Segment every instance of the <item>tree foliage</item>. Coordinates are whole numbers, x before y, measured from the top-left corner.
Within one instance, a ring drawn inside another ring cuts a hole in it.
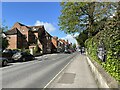
[[[77,41],[80,46],[80,47],[84,47],[85,46],[84,43],[88,38],[88,34],[87,30],[85,30],[79,34],[76,38]]]
[[[80,46],[80,47],[84,47],[85,46],[84,42],[89,38],[88,33],[89,32],[87,28],[86,30],[83,30],[76,38],[77,41]],[[105,27],[106,18],[105,18],[100,21],[94,23],[94,30],[92,30],[91,35],[94,36],[100,31],[103,30],[104,26]]]
[[[115,11],[116,7],[116,3],[100,2],[102,3],[98,2],[61,2],[61,8],[62,6],[61,14],[59,18],[59,23],[58,25],[60,26],[60,30],[64,31],[64,32],[69,34],[73,34],[77,32],[80,33],[84,31],[82,30],[87,30],[89,37],[91,37],[93,32],[97,32],[96,31],[99,25],[99,28],[104,25],[100,25],[103,23],[99,23],[102,19],[104,23],[105,22],[105,18],[106,18],[112,15]],[[81,38],[77,38],[77,39],[79,41],[78,39],[82,39]]]
[[[0,27],[0,48],[3,50],[7,48],[9,44],[9,42],[6,37],[3,37],[2,34],[9,29],[8,28],[7,26],[3,27]]]
[[[75,49],[76,49],[76,44],[74,43],[72,47]]]

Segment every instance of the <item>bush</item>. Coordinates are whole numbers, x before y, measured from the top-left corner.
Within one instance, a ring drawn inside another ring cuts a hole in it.
[[[36,47],[34,49],[34,55],[36,53],[40,53],[41,50],[37,44]]]
[[[120,30],[119,30],[117,26],[116,28],[116,22],[114,19],[113,21],[109,21],[106,23],[106,27],[92,38],[87,39],[85,43],[87,50],[89,55],[100,64],[102,65],[104,69],[120,83]],[[97,49],[101,41],[102,42],[103,42],[107,52],[106,53],[107,57],[105,62],[100,61],[97,56]]]
[[[23,51],[20,49],[14,49],[12,50]]]
[[[12,49],[14,50],[26,52],[29,54],[30,52],[30,50],[28,49]]]
[[[30,50],[29,49],[25,49],[25,53],[26,51],[29,55],[30,54]]]

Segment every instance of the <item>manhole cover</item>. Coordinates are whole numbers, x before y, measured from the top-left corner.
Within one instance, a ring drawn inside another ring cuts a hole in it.
[[[76,74],[72,73],[64,73],[60,79],[59,79],[58,83],[71,84],[75,81],[74,80]]]

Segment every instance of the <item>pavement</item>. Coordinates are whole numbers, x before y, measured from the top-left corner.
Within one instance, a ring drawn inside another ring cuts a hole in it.
[[[87,60],[86,55],[82,54],[83,55],[79,54],[78,54],[67,67],[64,71],[57,76],[53,82],[49,84],[47,88],[98,88],[98,87],[91,72],[89,67],[87,63]]]

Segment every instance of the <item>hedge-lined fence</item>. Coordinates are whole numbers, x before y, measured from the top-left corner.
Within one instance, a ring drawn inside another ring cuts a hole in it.
[[[118,27],[117,26],[117,20],[116,23],[113,19],[112,21],[110,21],[106,23],[106,27],[101,31],[99,32],[93,37],[86,40],[85,45],[87,49],[88,54],[94,59],[92,60],[96,60],[99,64],[101,64],[104,69],[120,83],[120,28]],[[104,62],[99,59],[97,53],[98,55],[98,48],[101,43],[103,43],[104,46],[106,50],[106,60]]]

